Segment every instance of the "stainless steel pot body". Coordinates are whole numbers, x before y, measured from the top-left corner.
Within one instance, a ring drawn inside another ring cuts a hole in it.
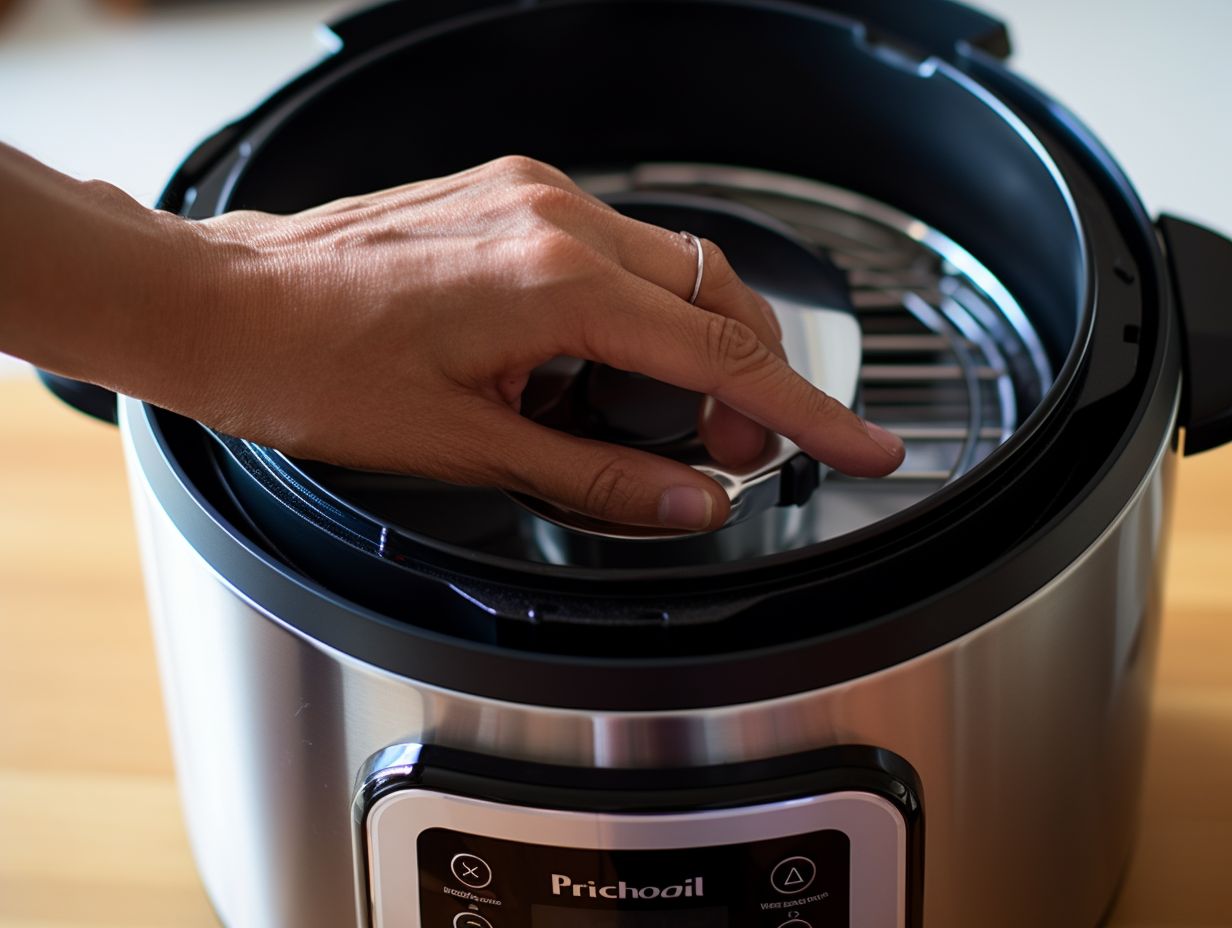
[[[235,578],[253,566],[244,551],[188,541],[184,519],[198,518],[186,496],[163,492],[169,467],[153,438],[148,409],[123,400],[122,422],[174,753],[191,840],[208,891],[228,928],[335,928],[356,923],[351,808],[357,774],[367,758],[387,745],[411,740],[566,765],[629,767],[685,766],[763,758],[831,745],[857,743],[891,749],[914,765],[922,780],[926,821],[925,924],[929,928],[1092,928],[1107,910],[1132,847],[1160,617],[1165,540],[1175,454],[1170,449],[1174,420],[1157,441],[1158,452],[1117,515],[1083,554],[1033,595],[968,635],[910,661],[834,686],[763,702],[680,712],[620,713],[552,709],[479,698],[392,675],[304,637],[263,605],[255,587]]]

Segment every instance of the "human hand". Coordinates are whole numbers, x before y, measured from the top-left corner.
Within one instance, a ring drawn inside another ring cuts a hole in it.
[[[768,428],[785,436],[812,456],[847,474],[879,477],[902,463],[903,444],[814,388],[785,363],[770,305],[740,281],[715,245],[706,241],[706,273],[695,306],[687,302],[696,269],[692,240],[628,218],[581,191],[561,172],[529,159],[510,156],[461,173],[333,203],[290,216],[238,211],[191,225],[211,306],[199,314],[200,329],[168,330],[168,339],[193,339],[192,370],[175,370],[152,398],[225,432],[272,445],[292,455],[360,469],[413,473],[455,483],[490,485],[529,494],[606,521],[694,530],[721,527],[728,514],[727,495],[717,483],[686,465],[645,452],[566,435],[518,416],[521,393],[533,368],[561,354],[601,362],[709,395],[700,431],[710,453],[724,464],[750,459],[762,449]],[[187,353],[171,345],[168,356],[186,358]]]

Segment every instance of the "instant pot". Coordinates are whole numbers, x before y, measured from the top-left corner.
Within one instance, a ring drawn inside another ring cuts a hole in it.
[[[920,928],[1092,928],[1111,905],[1134,838],[1175,460],[1232,438],[1232,243],[1176,217],[1150,218],[1110,155],[1069,112],[1006,69],[1007,33],[994,19],[944,0],[543,0],[404,0],[363,11],[332,26],[337,51],[188,156],[159,205],[194,219],[236,208],[286,212],[518,153],[552,163],[620,210],[713,237],[780,311],[794,363],[829,379],[860,412],[906,439],[905,466],[881,481],[833,474],[781,443],[756,473],[726,475],[733,498],[752,486],[736,521],[709,536],[634,538],[496,491],[331,468],[219,433],[166,411],[47,375],[51,387],[79,407],[118,419],[126,450],[181,791],[195,856],[220,918],[232,928]],[[630,375],[565,360],[537,379],[544,422],[694,461],[696,397]]]

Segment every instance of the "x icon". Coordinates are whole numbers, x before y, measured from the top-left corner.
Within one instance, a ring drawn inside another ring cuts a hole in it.
[[[473,854],[462,853],[454,856],[451,862],[451,870],[455,878],[460,882],[472,888],[478,889],[486,887],[492,881],[492,871],[485,861]]]

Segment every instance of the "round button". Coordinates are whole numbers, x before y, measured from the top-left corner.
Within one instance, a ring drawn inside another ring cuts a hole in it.
[[[450,864],[450,868],[453,875],[459,882],[473,889],[481,889],[486,887],[492,882],[492,872],[490,867],[483,859],[475,855],[467,853],[460,853],[453,857]]]
[[[801,919],[792,919],[781,924],[778,928],[812,928],[811,924]]]
[[[771,884],[776,891],[785,895],[795,895],[807,890],[816,878],[816,866],[811,859],[801,856],[795,856],[783,860],[776,865],[771,874]]]
[[[453,928],[492,928],[491,923],[487,919],[480,915],[469,912],[463,912],[455,916],[453,922]],[[804,923],[789,923],[794,928],[798,928]]]

